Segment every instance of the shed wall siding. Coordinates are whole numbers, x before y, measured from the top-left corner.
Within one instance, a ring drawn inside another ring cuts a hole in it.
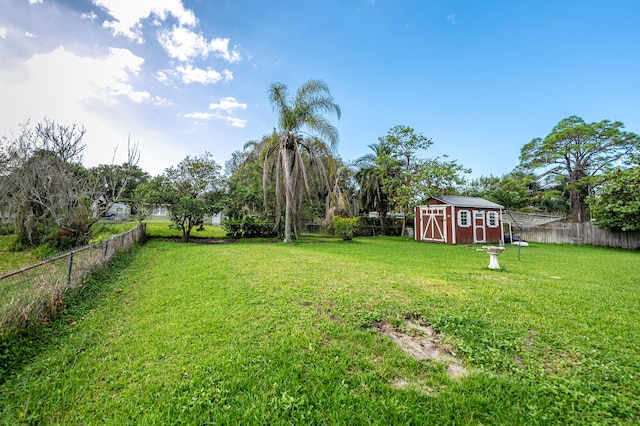
[[[432,207],[441,207],[445,208],[446,214],[446,230],[444,230],[447,244],[474,244],[475,241],[474,216],[476,212],[482,212],[484,219],[484,229],[485,241],[482,243],[491,244],[497,244],[502,243],[503,239],[502,230],[502,213],[501,209],[492,209],[455,206],[442,204],[441,200],[433,199],[429,199],[425,205]],[[423,233],[426,222],[421,214],[419,205],[415,210],[416,214],[415,230],[417,230],[415,238],[419,241],[427,241],[434,242],[422,238]],[[459,226],[458,219],[458,213],[462,210],[468,210],[469,226]],[[498,219],[498,227],[489,227],[489,221],[488,212],[495,212]]]

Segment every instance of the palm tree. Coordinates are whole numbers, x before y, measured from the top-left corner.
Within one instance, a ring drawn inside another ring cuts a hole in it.
[[[390,207],[390,198],[384,184],[384,178],[393,172],[392,149],[388,144],[382,142],[369,145],[369,147],[373,152],[365,155],[357,160],[356,165],[360,167],[357,173],[357,177],[360,187],[360,201],[364,209],[378,212],[381,232],[384,233],[384,221]]]
[[[292,226],[299,215],[303,196],[309,193],[306,167],[302,152],[308,153],[308,161],[321,165],[322,161],[315,154],[314,146],[335,148],[338,138],[337,129],[324,117],[324,113],[335,113],[339,120],[341,116],[341,109],[334,101],[325,82],[321,80],[309,80],[299,88],[294,98],[291,96],[286,85],[278,82],[270,84],[268,91],[269,99],[278,116],[279,131],[276,138],[265,144],[264,165],[265,181],[270,170],[274,170],[276,174],[276,200],[275,217],[276,227],[280,223],[281,211],[281,201],[284,194],[285,209],[284,243],[291,242],[291,234]],[[297,237],[297,226],[293,230]]]

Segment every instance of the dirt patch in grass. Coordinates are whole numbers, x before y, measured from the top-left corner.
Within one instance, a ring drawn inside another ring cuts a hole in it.
[[[334,322],[340,323],[343,321],[333,313],[334,309],[331,307],[326,307],[320,304],[315,306],[317,314],[322,317],[327,318]]]
[[[400,346],[405,353],[419,360],[431,360],[442,363],[446,366],[447,375],[454,380],[469,375],[468,371],[463,365],[462,361],[453,354],[453,347],[442,343],[439,335],[433,329],[430,325],[424,325],[413,321],[407,320],[402,326],[397,328],[386,322],[380,322],[372,324],[376,329]]]
[[[398,390],[411,389],[415,390],[427,396],[432,397],[436,396],[437,392],[431,387],[420,381],[416,382],[412,382],[402,379],[396,379],[392,384],[393,388]]]

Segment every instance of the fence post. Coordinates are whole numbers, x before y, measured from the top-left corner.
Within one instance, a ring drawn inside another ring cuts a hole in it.
[[[68,270],[67,289],[70,287],[71,283],[71,277],[73,268],[73,264],[74,252],[71,252],[70,255],[69,265]]]
[[[105,242],[105,246],[104,253],[103,257],[106,258],[107,256],[108,250],[109,240],[108,238]]]

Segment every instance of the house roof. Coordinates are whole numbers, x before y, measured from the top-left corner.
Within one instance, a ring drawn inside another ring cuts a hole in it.
[[[452,205],[456,207],[485,208],[498,209],[503,209],[503,206],[484,199],[479,197],[455,196],[443,196],[439,197],[431,197],[442,202],[446,204]]]

